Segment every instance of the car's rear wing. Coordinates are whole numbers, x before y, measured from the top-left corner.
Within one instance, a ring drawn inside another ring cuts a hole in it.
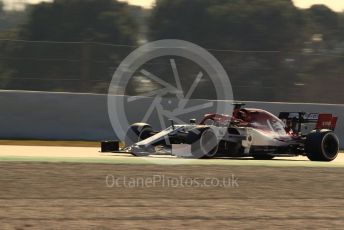
[[[335,130],[338,118],[334,116],[331,114],[312,113],[296,112],[282,112],[279,114],[279,118],[285,123],[287,128],[291,129],[295,132],[301,132],[302,134],[306,134],[315,129],[319,129],[317,130],[324,129]]]

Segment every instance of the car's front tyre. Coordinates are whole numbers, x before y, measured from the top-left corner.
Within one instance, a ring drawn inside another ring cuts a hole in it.
[[[187,143],[191,145],[191,153],[194,158],[203,159],[205,159],[214,158],[218,152],[218,140],[216,135],[214,131],[210,128],[199,128],[201,129],[197,129],[191,130],[188,134],[187,139]]]
[[[128,130],[125,137],[125,143],[126,147],[130,146],[142,140],[144,140],[152,136],[153,134],[153,130],[151,126],[145,123],[136,123],[132,125],[131,125]]]

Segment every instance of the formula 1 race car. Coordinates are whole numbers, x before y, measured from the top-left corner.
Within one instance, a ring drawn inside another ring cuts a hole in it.
[[[190,120],[190,124],[175,125],[171,120],[171,126],[166,129],[159,132],[154,131],[150,125],[142,123],[138,123],[131,125],[127,133],[125,142],[127,147],[120,150],[138,156],[146,156],[155,153],[157,147],[171,149],[170,154],[180,157],[197,158],[230,157],[252,157],[256,159],[267,160],[272,159],[277,156],[296,156],[301,155],[306,156],[312,161],[332,161],[337,157],[339,150],[339,141],[334,131],[337,122],[337,118],[330,114],[307,113],[301,112],[281,112],[278,117],[264,110],[248,108],[243,108],[245,104],[237,103],[231,116],[227,115],[213,114],[207,114],[198,125],[194,119]]]

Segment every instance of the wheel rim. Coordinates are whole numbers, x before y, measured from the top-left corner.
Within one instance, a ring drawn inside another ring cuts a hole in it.
[[[325,156],[329,158],[329,159],[333,159],[337,156],[339,148],[338,144],[338,140],[336,136],[331,133],[329,133],[325,135],[322,141],[322,150]]]
[[[151,128],[147,127],[145,128],[143,128],[140,133],[138,137],[138,142],[146,139],[149,137],[149,133],[152,131]]]
[[[202,135],[200,140],[200,144],[201,150],[204,156],[212,157],[215,156],[216,153],[218,149],[218,143],[216,135],[211,131],[210,130],[206,130]]]

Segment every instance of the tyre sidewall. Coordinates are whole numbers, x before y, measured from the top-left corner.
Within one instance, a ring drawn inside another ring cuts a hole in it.
[[[324,156],[328,159],[332,161],[333,160],[337,157],[339,150],[339,141],[337,136],[332,132],[329,132],[325,133],[322,139],[321,145],[321,149]],[[336,154],[333,156],[328,155],[328,154],[325,149],[325,143],[326,139],[328,142],[327,138],[334,138],[337,146],[336,147]]]
[[[215,157],[218,150],[218,141],[215,133],[211,128],[207,127],[208,128],[201,128],[193,130],[190,131],[187,138],[187,144],[191,144],[191,152],[194,158],[199,158],[197,159],[204,158],[211,158]],[[209,152],[205,147],[203,143],[207,141],[202,138],[206,138],[205,134],[206,135],[212,135],[214,136],[210,138],[215,138],[217,143],[211,144],[210,148],[212,148]],[[215,146],[213,148],[212,144],[213,145]]]
[[[150,137],[153,130],[151,126],[147,124],[141,123],[137,123],[139,124],[134,124],[130,126],[127,132],[125,139],[125,143],[127,147],[132,145],[138,142],[148,138]]]
[[[339,141],[337,137],[332,130],[318,130],[308,134],[305,145],[305,151],[307,155],[308,158],[312,161],[331,161],[335,159],[337,157],[339,148]],[[325,149],[325,141],[328,141],[328,138],[335,138],[337,153],[333,156],[329,156]]]

